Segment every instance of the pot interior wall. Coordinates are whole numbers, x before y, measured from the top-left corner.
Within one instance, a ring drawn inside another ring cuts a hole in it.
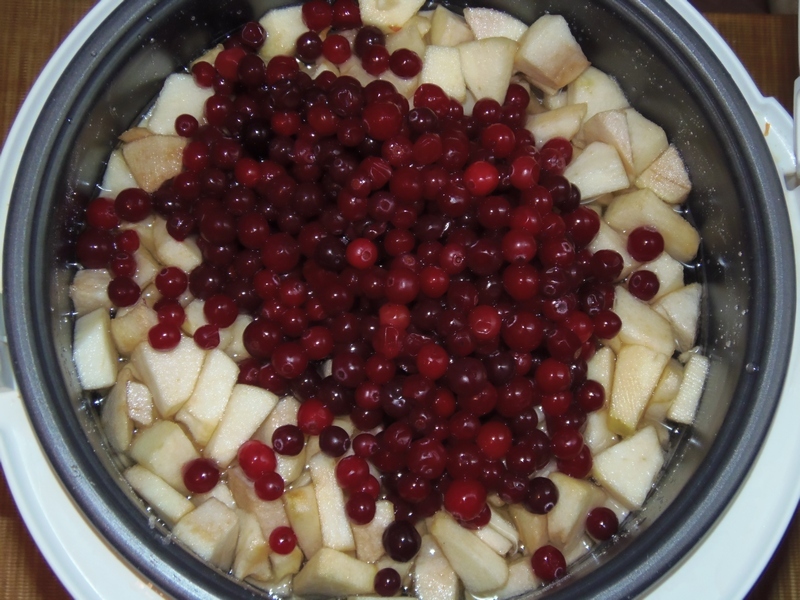
[[[793,270],[787,221],[774,169],[757,127],[746,118],[748,107],[714,57],[672,10],[658,2],[553,0],[534,3],[500,0],[490,3],[529,22],[545,12],[565,14],[585,52],[596,66],[616,76],[631,102],[645,116],[662,125],[688,165],[695,186],[688,207],[703,239],[701,258],[688,270],[708,287],[703,308],[701,340],[713,366],[694,429],[675,433],[674,453],[682,459],[669,464],[659,488],[640,515],[627,526],[639,530],[583,562],[572,577],[573,586],[552,589],[555,595],[617,596],[641,592],[679,560],[712,523],[737,488],[757,450],[775,406],[785,370],[793,303]],[[17,370],[36,427],[51,460],[92,522],[134,566],[171,594],[193,596],[242,594],[242,588],[224,575],[212,571],[165,540],[166,531],[150,527],[119,474],[117,461],[106,449],[93,401],[80,392],[71,358],[72,317],[67,290],[73,267],[71,243],[81,226],[78,210],[96,193],[104,161],[117,142],[116,137],[134,122],[166,78],[243,21],[259,16],[278,2],[227,0],[210,3],[199,0],[125,2],[87,44],[86,51],[68,67],[31,140],[16,187],[6,260],[6,305]]]

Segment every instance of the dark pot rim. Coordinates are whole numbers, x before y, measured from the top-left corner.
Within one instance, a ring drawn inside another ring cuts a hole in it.
[[[108,56],[140,43],[135,35],[169,9],[155,0],[122,3],[90,37],[64,71],[36,123],[19,167],[7,223],[4,262],[4,309],[16,377],[37,434],[54,469],[90,522],[129,564],[166,593],[178,597],[260,597],[257,592],[204,565],[147,522],[94,449],[90,446],[74,407],[63,399],[63,382],[52,374],[60,373],[58,353],[46,324],[52,321],[44,235],[54,178],[61,172],[77,128],[85,90],[102,87],[103,65]],[[603,0],[623,19],[647,34],[651,44],[673,60],[676,70],[694,81],[697,101],[726,134],[738,165],[748,171],[751,197],[760,199],[760,206],[749,207],[760,227],[758,245],[768,250],[753,258],[755,271],[759,276],[753,288],[752,341],[747,347],[748,360],[763,367],[740,382],[736,395],[758,395],[759,403],[733,405],[706,458],[680,496],[632,543],[601,569],[591,572],[562,589],[553,589],[553,597],[632,597],[645,591],[668,572],[703,537],[728,504],[748,472],[767,431],[779,399],[787,368],[794,320],[795,282],[792,238],[780,183],[770,154],[754,119],[740,117],[752,112],[723,65],[689,24],[671,7],[655,0]],[[56,154],[63,162],[50,160]]]

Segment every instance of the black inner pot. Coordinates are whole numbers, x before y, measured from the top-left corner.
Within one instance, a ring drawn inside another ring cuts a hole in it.
[[[746,102],[721,64],[698,36],[667,3],[650,0],[548,0],[535,3],[501,0],[486,3],[530,22],[546,11],[564,14],[592,63],[617,77],[633,106],[664,127],[685,158],[695,186],[688,207],[704,241],[696,276],[706,284],[700,338],[713,365],[695,426],[677,438],[673,454],[682,460],[667,466],[660,485],[641,513],[625,525],[637,530],[579,563],[567,580],[549,590],[553,597],[630,597],[644,592],[683,558],[715,521],[743,480],[762,442],[780,395],[788,360],[794,316],[794,267],[788,216],[773,161]],[[150,526],[145,509],[121,478],[118,463],[105,446],[92,398],[80,392],[71,358],[72,315],[67,290],[73,271],[71,241],[80,227],[78,211],[96,192],[104,161],[116,143],[116,136],[130,126],[160,88],[162,80],[241,23],[280,3],[272,0],[156,0],[124,2],[90,38],[64,72],[38,120],[22,160],[8,222],[4,262],[5,310],[16,375],[36,430],[57,473],[93,525],[130,564],[167,593],[176,597],[259,596],[257,592],[208,567],[168,539],[165,528]]]

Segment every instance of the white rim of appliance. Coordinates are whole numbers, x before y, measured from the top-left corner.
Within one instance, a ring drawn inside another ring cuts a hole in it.
[[[713,528],[684,560],[647,593],[652,598],[700,597],[723,600],[744,596],[758,579],[784,534],[800,497],[800,481],[793,462],[784,457],[800,455],[800,439],[793,425],[800,420],[800,407],[786,390],[800,390],[800,369],[790,369],[785,380],[783,396],[764,444],[743,486]],[[78,509],[52,469],[38,441],[13,380],[4,330],[0,330],[0,403],[5,417],[0,421],[0,462],[22,518],[50,566],[72,596],[80,600],[145,600],[163,596],[102,539]],[[45,67],[20,110],[0,156],[0,230],[4,230],[9,200],[22,153],[35,121],[62,69],[76,54],[87,37],[123,0],[101,0],[69,35]],[[773,99],[764,99],[736,55],[707,21],[685,0],[666,0],[699,33],[730,72],[748,102],[765,135],[782,181],[786,173],[796,172],[792,146],[792,122],[787,112]],[[793,232],[800,232],[800,188],[791,190],[783,183]],[[800,319],[796,320],[791,362],[799,361]],[[800,268],[800,235],[795,238],[795,261]]]

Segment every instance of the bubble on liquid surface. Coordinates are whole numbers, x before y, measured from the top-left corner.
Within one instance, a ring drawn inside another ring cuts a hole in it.
[[[754,373],[758,372],[760,367],[756,364],[754,363],[747,363],[745,366],[745,371],[748,373]]]

